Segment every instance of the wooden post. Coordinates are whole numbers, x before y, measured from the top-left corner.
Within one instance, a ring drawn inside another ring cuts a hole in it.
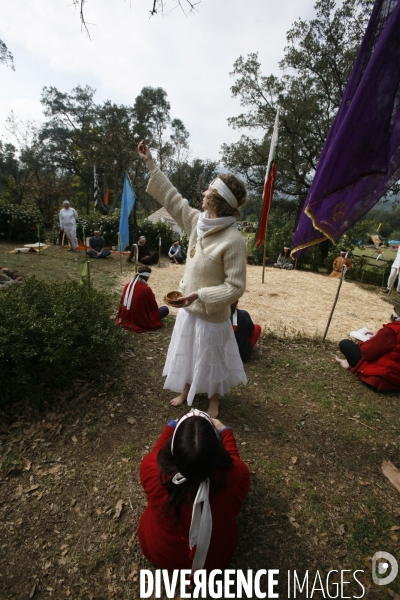
[[[338,287],[333,305],[331,311],[325,331],[322,340],[322,342],[324,342],[326,338],[328,331],[333,315],[337,302],[340,290],[347,270],[347,266],[343,265],[340,279]],[[347,259],[347,254],[346,257]]]
[[[160,262],[161,260],[161,237],[159,237],[159,253],[158,268],[162,267],[161,266]]]

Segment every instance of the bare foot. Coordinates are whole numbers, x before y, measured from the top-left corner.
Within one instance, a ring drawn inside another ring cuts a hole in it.
[[[219,401],[220,396],[219,394],[215,394],[210,398],[209,399],[209,404],[208,408],[206,412],[208,413],[210,417],[216,419],[217,415],[218,417]]]
[[[346,359],[342,359],[337,356],[336,355],[335,359],[344,369],[348,369],[351,367]]]
[[[180,394],[175,398],[170,401],[171,406],[178,406],[184,403],[187,398],[190,389],[190,385],[186,384],[184,389],[181,394]]]
[[[384,461],[381,466],[382,473],[392,484],[400,493],[400,472],[391,461]]]

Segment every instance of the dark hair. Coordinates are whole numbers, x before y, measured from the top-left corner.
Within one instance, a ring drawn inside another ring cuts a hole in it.
[[[281,255],[285,255],[285,248],[288,248],[288,253],[290,257],[290,248],[287,246],[285,246],[282,248]]]
[[[209,202],[210,207],[218,217],[231,216],[239,217],[240,215],[239,207],[243,205],[246,201],[247,195],[246,187],[243,181],[234,174],[220,174],[216,177],[221,179],[234,195],[238,203],[238,207],[234,208],[228,204],[228,202],[213,188],[210,189],[211,196]]]
[[[148,266],[140,266],[137,271],[139,274],[142,273],[146,272],[151,273],[152,271],[150,267]]]
[[[199,483],[209,477],[213,491],[217,491],[226,484],[226,471],[231,467],[233,459],[225,449],[219,436],[213,426],[206,418],[199,416],[194,416],[186,419],[180,424],[174,439],[173,455],[171,449],[172,437],[158,453],[157,460],[161,470],[160,475],[160,481],[162,485],[167,486],[169,498],[165,510],[165,516],[173,509],[175,514],[174,523],[179,520],[181,502],[193,502]],[[188,480],[179,486],[172,483],[172,479],[178,471]]]

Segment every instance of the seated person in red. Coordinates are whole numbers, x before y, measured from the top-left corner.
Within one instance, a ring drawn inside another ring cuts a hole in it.
[[[165,318],[169,313],[168,307],[164,306],[158,307],[154,294],[147,282],[151,272],[151,267],[139,267],[138,271],[132,280],[125,285],[120,301],[120,305],[116,321],[116,325],[120,325],[131,331],[139,333],[158,329],[162,327],[161,319]]]
[[[346,359],[335,358],[343,368],[348,369],[361,380],[380,391],[400,391],[400,306],[395,307],[390,318],[391,322],[385,325],[367,341],[357,344],[350,340],[343,340],[339,343],[339,347]]]
[[[169,570],[178,569],[223,569],[229,566],[238,541],[238,531],[236,520],[250,485],[249,470],[239,456],[232,430],[202,411],[193,410],[177,421],[171,421],[164,429],[153,450],[142,461],[140,468],[140,479],[147,496],[147,507],[140,520],[138,532],[138,537],[144,556],[158,567]]]
[[[243,362],[250,358],[254,347],[260,336],[261,332],[261,328],[258,324],[254,324],[248,312],[241,309],[237,309],[238,301],[236,301],[230,305],[231,311],[231,315],[230,319],[232,323],[237,344],[238,344],[239,352],[241,358]]]

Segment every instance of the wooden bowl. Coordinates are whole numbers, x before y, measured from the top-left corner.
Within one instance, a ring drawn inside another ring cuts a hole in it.
[[[168,293],[167,293],[165,297],[164,298],[164,302],[169,305],[175,307],[179,307],[183,305],[185,301],[182,301],[183,295],[180,291],[173,291]]]

